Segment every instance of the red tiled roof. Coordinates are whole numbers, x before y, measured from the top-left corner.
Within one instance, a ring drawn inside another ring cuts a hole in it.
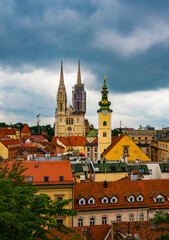
[[[86,142],[87,144],[88,142],[85,137],[81,136],[70,136],[66,137],[55,137],[51,140],[53,141],[57,141],[55,140],[57,139],[66,146],[85,146]]]
[[[5,134],[4,133],[0,133],[0,139],[4,140],[9,139],[11,138],[9,137]]]
[[[33,182],[31,182],[35,185],[43,185],[48,184],[46,185],[53,184],[73,184],[72,170],[71,169],[70,161],[24,161],[23,164],[27,169],[23,172],[24,175],[33,177]],[[59,182],[59,176],[64,176],[64,180],[63,182]],[[49,181],[48,182],[44,182],[44,177],[47,176],[49,177]],[[9,164],[9,168],[11,168],[13,163],[10,162]]]
[[[91,237],[92,235],[92,240],[104,240],[104,239],[109,231],[110,230],[110,226],[108,224],[106,225],[97,225],[91,226],[75,227],[71,227],[72,230],[75,231],[75,233],[74,233],[70,233],[67,235],[66,235],[63,233],[58,232],[57,230],[53,230],[52,232],[56,234],[60,239],[65,240],[70,240],[76,238],[74,239],[78,239],[80,240],[84,239],[83,236],[83,231],[85,231],[86,230]],[[51,238],[48,234],[49,239],[55,239],[51,236]],[[76,233],[79,236],[77,236],[75,238],[75,234]]]
[[[25,124],[21,132],[22,133],[31,133],[31,132],[27,125]]]
[[[0,141],[3,145],[9,149],[14,148],[18,148],[19,147],[20,149],[21,145],[19,141],[20,140],[11,139],[9,140],[0,140]]]
[[[103,157],[116,145],[124,136],[124,134],[121,134],[121,135],[115,138],[114,139],[111,144],[101,155],[101,157]]]
[[[47,139],[42,135],[25,135],[19,140],[22,142],[24,142],[28,139],[33,142],[40,142],[47,141]]]
[[[91,142],[94,143],[98,143],[98,137],[97,137]]]
[[[16,131],[19,131],[19,129],[13,128],[0,128],[0,134],[12,135],[16,135]]]
[[[169,179],[161,179],[159,180],[153,180],[133,181],[129,181],[126,185],[126,181],[120,181],[108,182],[107,184],[107,188],[104,188],[104,183],[102,182],[79,183],[75,183],[74,192],[74,197],[75,201],[74,202],[75,210],[80,211],[84,211],[102,209],[126,208],[143,207],[149,207],[152,209],[161,208],[169,208],[169,203],[165,197],[164,199],[164,203],[160,203],[160,204],[155,203],[151,195],[153,191],[155,191],[159,192],[164,195],[166,191],[168,188],[169,183]],[[76,198],[78,194],[81,194],[84,198],[87,194],[91,194],[96,200],[94,205],[89,205],[79,206],[78,202]],[[118,199],[117,203],[115,204],[107,203],[109,204],[102,204],[100,200],[99,196],[108,196],[109,192],[112,192]],[[127,201],[126,196],[127,192],[134,195],[135,195],[136,192],[136,197],[137,197],[139,193],[143,195],[143,202],[138,202],[136,201],[132,203],[132,205]]]

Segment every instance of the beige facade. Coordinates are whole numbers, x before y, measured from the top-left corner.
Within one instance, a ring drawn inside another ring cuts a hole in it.
[[[61,63],[60,81],[57,94],[57,108],[56,112],[55,131],[55,136],[59,137],[76,136],[85,136],[85,121],[86,123],[86,128],[87,126],[87,122],[85,120],[85,100],[86,94],[84,90],[84,86],[81,82],[80,67],[80,62],[79,60],[78,73],[77,83],[75,86],[75,90],[73,90],[73,108],[70,104],[67,108],[67,97],[63,74],[63,69],[62,60]],[[84,95],[84,100],[83,98],[81,102],[79,99],[76,99],[78,96],[79,98]],[[78,110],[76,109],[76,105],[78,105]]]
[[[164,162],[164,161],[169,159],[169,142],[157,141],[152,141],[151,148],[151,157],[152,161],[157,162]]]

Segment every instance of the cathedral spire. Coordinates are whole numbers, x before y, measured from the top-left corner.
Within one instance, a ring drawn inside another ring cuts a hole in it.
[[[64,81],[63,70],[63,63],[61,58],[61,64],[60,77],[60,81],[59,85],[64,85]]]
[[[78,60],[78,71],[77,80],[77,84],[80,85],[81,83],[81,77],[80,64],[80,57]]]

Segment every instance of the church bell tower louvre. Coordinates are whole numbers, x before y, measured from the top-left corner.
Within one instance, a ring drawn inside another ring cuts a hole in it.
[[[59,137],[76,136],[85,136],[85,119],[84,119],[86,111],[86,93],[84,90],[84,85],[81,81],[80,60],[79,58],[78,63],[78,67],[77,82],[73,88],[72,93],[72,107],[70,104],[67,108],[67,97],[66,90],[64,82],[63,69],[63,63],[61,59],[61,63],[60,80],[56,99],[57,101],[57,108],[56,112],[55,129],[55,136]]]
[[[104,85],[103,85],[101,93],[102,93],[102,98],[99,104],[100,107],[98,111],[97,109],[98,117],[98,160],[103,152],[111,143],[111,118],[112,110],[109,108],[112,102],[108,101],[108,93],[106,83],[106,78],[104,75]]]

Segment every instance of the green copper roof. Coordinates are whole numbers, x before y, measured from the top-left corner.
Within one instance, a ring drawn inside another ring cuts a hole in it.
[[[92,130],[88,133],[86,137],[97,137],[98,131],[97,129],[94,129]]]

